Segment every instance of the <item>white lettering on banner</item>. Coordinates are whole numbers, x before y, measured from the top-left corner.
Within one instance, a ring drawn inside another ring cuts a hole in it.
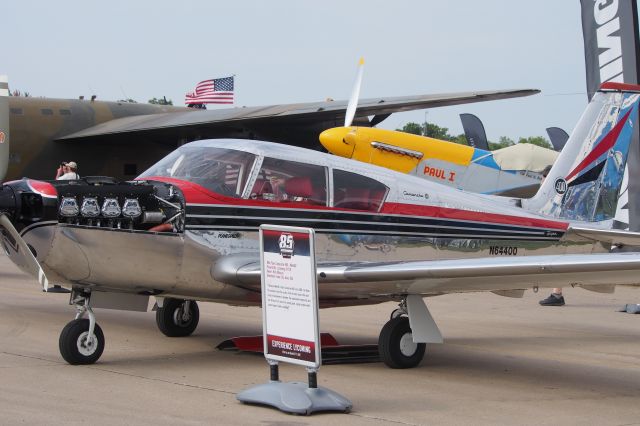
[[[293,344],[288,342],[284,342],[276,340],[273,340],[272,342],[272,346],[275,347],[283,349],[292,350],[293,348]]]
[[[620,30],[620,21],[618,17],[601,26],[597,30],[598,47],[606,50],[599,55],[599,64],[606,64],[622,56],[620,36],[612,36],[613,33]]]
[[[618,0],[596,0],[594,6],[594,18],[597,24],[601,25],[613,19],[617,15],[618,9]]]
[[[604,50],[598,57],[600,72],[600,79],[601,83],[608,82],[623,82],[623,67],[622,56],[621,37],[612,35],[614,33],[620,30],[620,20],[617,15],[618,11],[618,0],[597,0],[594,4],[594,18],[597,25],[599,26],[596,31],[598,48]]]
[[[278,340],[272,340],[272,347],[278,348],[286,350],[293,350],[297,352],[311,353],[311,347],[308,345],[295,344],[293,343],[280,341]]]

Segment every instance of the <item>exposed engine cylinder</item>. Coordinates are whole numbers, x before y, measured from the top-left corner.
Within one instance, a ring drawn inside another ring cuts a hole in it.
[[[59,222],[75,225],[122,229],[148,230],[155,225],[166,223],[170,223],[172,232],[179,232],[183,230],[184,219],[182,213],[184,209],[184,200],[179,190],[171,185],[166,183],[143,181],[138,181],[114,183],[110,180],[87,179],[87,182],[69,181],[57,181],[53,183],[58,193],[58,209],[57,213]]]

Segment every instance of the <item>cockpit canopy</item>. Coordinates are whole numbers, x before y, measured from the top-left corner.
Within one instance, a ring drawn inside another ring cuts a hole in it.
[[[155,176],[169,177],[186,180],[202,186],[211,191],[225,195],[240,197],[244,189],[250,172],[256,159],[256,155],[243,151],[214,147],[206,147],[185,145],[168,155],[142,174],[140,178]]]
[[[227,196],[281,203],[293,203],[316,206],[329,206],[348,209],[372,211],[379,211],[388,192],[387,186],[372,178],[348,171],[307,162],[295,161],[274,156],[256,154],[246,151],[199,144],[188,144],[175,151],[144,172],[139,178],[167,177],[185,180],[201,186],[213,192]]]

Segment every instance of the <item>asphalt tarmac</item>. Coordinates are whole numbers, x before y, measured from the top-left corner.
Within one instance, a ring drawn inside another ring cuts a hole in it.
[[[349,425],[486,424],[640,425],[640,316],[615,311],[625,303],[640,302],[640,290],[620,287],[614,294],[599,294],[573,288],[565,289],[566,307],[541,307],[536,303],[549,292],[526,292],[524,299],[512,299],[489,294],[453,294],[426,300],[444,336],[445,344],[428,346],[426,358],[418,369],[392,370],[380,363],[322,366],[318,383],[342,394],[354,402],[353,412],[292,416],[270,408],[244,405],[236,401],[236,393],[252,385],[268,381],[268,368],[263,356],[215,350],[216,345],[230,336],[261,334],[261,311],[256,308],[243,308],[207,303],[200,304],[201,315],[200,326],[190,338],[167,338],[157,330],[153,313],[135,313],[106,310],[95,310],[106,339],[106,350],[97,364],[90,366],[69,366],[58,353],[58,334],[75,313],[65,294],[42,294],[36,282],[13,266],[6,256],[0,254],[0,424],[210,424],[296,425],[315,424]],[[321,331],[331,332],[342,344],[375,343],[380,329],[395,306],[389,303],[375,306],[321,310]],[[282,381],[304,381],[307,375],[302,367],[281,366]]]

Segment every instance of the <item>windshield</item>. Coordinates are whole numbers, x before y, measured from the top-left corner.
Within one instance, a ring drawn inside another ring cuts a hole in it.
[[[255,160],[255,155],[241,151],[212,147],[202,147],[184,146],[173,152],[140,175],[140,178],[156,176],[161,176],[182,179],[198,184],[214,192],[231,196],[240,196],[246,183],[248,175]]]

